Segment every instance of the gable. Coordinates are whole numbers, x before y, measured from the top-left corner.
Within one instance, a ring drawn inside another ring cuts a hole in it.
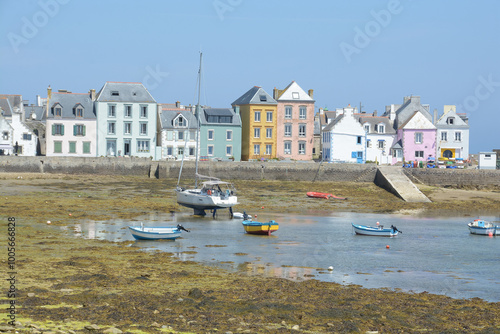
[[[288,85],[277,100],[280,101],[315,101],[294,81],[292,81],[292,83]]]
[[[436,129],[436,127],[432,124],[433,123],[426,118],[421,112],[417,111],[411,116],[407,122],[400,127],[400,128],[405,129]]]

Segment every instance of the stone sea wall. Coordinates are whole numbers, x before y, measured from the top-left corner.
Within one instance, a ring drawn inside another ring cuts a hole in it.
[[[413,169],[405,169],[405,174],[415,183],[421,183],[433,186],[473,187],[478,186],[484,187],[493,186],[500,186],[500,170],[491,170],[467,169],[423,169],[415,168]]]

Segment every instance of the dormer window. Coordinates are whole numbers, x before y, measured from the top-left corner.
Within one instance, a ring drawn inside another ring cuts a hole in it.
[[[187,124],[186,119],[185,121],[184,117],[181,116],[179,117],[175,120],[175,126],[178,127],[185,127]]]
[[[119,92],[117,91],[111,91],[111,96],[119,96]]]
[[[57,103],[51,108],[51,112],[53,116],[60,117],[62,116],[62,106],[58,103]]]
[[[370,132],[370,125],[369,124],[365,124],[364,127],[365,132],[368,133]]]
[[[83,108],[81,104],[77,104],[73,109],[73,114],[74,116],[79,118],[83,118]]]
[[[385,126],[383,124],[379,124],[378,127],[378,128],[377,132],[380,133],[384,133],[385,131]]]
[[[262,102],[266,102],[267,100],[267,99],[266,95],[260,95],[260,101]]]
[[[454,124],[454,117],[449,117],[447,120],[447,124],[452,125]]]

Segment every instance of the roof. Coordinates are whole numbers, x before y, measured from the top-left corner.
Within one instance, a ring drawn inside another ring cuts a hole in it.
[[[180,115],[186,119],[188,123],[188,127],[191,129],[196,129],[197,127],[196,122],[196,118],[193,113],[189,110],[168,110],[163,109],[160,113],[159,117],[160,123],[162,129],[174,129],[173,121]]]
[[[52,108],[58,104],[62,109],[61,118],[66,119],[75,119],[76,117],[73,110],[77,105],[81,105],[83,107],[84,111],[82,119],[96,119],[96,117],[93,103],[88,93],[75,93],[57,92],[53,92],[49,101],[49,110],[47,118],[49,119],[53,119]]]
[[[14,108],[19,108],[19,110],[22,110],[22,96],[20,95],[4,94],[0,94],[0,99],[1,99],[5,98],[9,100],[9,103],[11,108],[11,112],[12,112]],[[5,112],[5,116],[10,116],[13,114],[6,114]]]
[[[294,81],[292,81],[283,91],[277,100],[280,101],[305,101],[314,102],[314,99],[308,94]]]
[[[6,117],[12,116],[12,107],[8,98],[4,97],[0,97],[0,106],[2,115]]]
[[[25,106],[24,109],[25,115],[25,119],[28,121],[40,121],[45,119],[46,118],[45,107],[41,106],[36,106],[30,105],[32,106]]]
[[[346,114],[341,114],[337,117],[331,122],[327,125],[325,127],[323,130],[324,131],[330,131],[345,115]]]
[[[265,90],[258,86],[254,86],[231,104],[233,105],[253,105],[257,104],[266,105],[277,105],[277,101],[268,94]]]
[[[142,83],[130,82],[106,82],[97,95],[96,100],[98,102],[115,102],[148,103],[157,103],[152,96]]]
[[[432,123],[432,122],[425,117],[420,111],[416,111],[406,122],[399,127],[399,129],[423,129],[421,130],[430,129],[436,129],[436,128]]]
[[[241,121],[239,115],[235,113],[234,109],[226,108],[203,108],[203,112],[201,113],[200,122],[202,124],[216,124],[237,125],[241,125]],[[232,122],[226,122],[230,118]],[[218,121],[213,121],[216,119]]]
[[[361,124],[365,124],[367,123],[371,125],[370,128],[370,132],[375,132],[374,129],[374,125],[381,124],[381,123],[385,125],[384,133],[391,134],[397,133],[393,127],[393,124],[389,118],[384,116],[375,116],[363,114],[355,114],[355,117],[358,117],[358,119]]]
[[[392,147],[394,149],[401,149],[403,148],[402,144],[402,140],[401,139],[395,143]]]
[[[420,102],[420,96],[412,96],[408,97],[405,97],[403,105],[395,111],[396,117],[394,124],[394,129],[400,128],[402,124],[406,123],[417,111],[421,112],[423,116],[432,122],[432,116],[428,110],[428,105],[423,106]]]
[[[435,126],[439,129],[469,129],[470,127],[468,123],[463,119],[467,119],[466,115],[457,113],[454,109],[444,113],[438,120]],[[455,120],[454,124],[448,124],[448,119],[452,116]]]

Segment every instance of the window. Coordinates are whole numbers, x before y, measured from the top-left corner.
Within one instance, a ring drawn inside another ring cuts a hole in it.
[[[254,155],[260,155],[260,146],[259,144],[255,144],[254,147]]]
[[[292,92],[292,98],[295,99],[299,99],[299,93],[297,92]]]
[[[272,130],[274,129],[270,128],[266,128],[266,138],[272,138]]]
[[[306,135],[306,125],[304,124],[299,124],[299,137],[305,137]]]
[[[173,147],[169,146],[168,148],[167,146],[167,155],[172,156],[173,152]]]
[[[292,106],[285,106],[285,119],[291,119],[292,117]]]
[[[73,126],[73,135],[76,136],[85,136],[86,132],[86,128],[85,125],[78,125],[78,124]]]
[[[186,119],[185,121],[184,117],[181,116],[177,118],[175,122],[175,125],[179,127],[185,127],[186,125]]]
[[[383,149],[385,146],[385,141],[383,140],[379,140],[378,143],[378,147],[379,149]]]
[[[141,109],[140,116],[142,118],[147,118],[148,116],[148,106],[141,106],[140,111]]]
[[[108,117],[116,117],[116,105],[109,105],[108,108]]]
[[[291,143],[290,141],[286,141],[285,143],[284,141],[284,154],[286,155],[290,155],[291,153]]]
[[[261,102],[266,102],[267,100],[267,96],[265,95],[260,95],[259,97]]]
[[[208,136],[208,140],[214,140],[214,130],[208,130],[207,133]]]
[[[261,112],[259,111],[255,111],[254,114],[254,122],[260,122],[261,118]]]
[[[366,147],[369,148],[371,147],[371,141],[372,140],[368,139],[366,141]]]
[[[232,146],[226,146],[226,156],[232,156]]]
[[[292,133],[292,125],[290,124],[285,124],[285,129],[284,136],[287,137],[291,137]]]
[[[127,118],[131,118],[132,116],[132,106],[130,105],[125,105],[124,113],[124,117]]]
[[[415,158],[423,158],[424,154],[424,151],[415,151]]]
[[[232,130],[227,130],[226,133],[226,140],[228,141],[232,141]]]
[[[140,125],[140,135],[147,135],[147,123],[141,122]]]
[[[132,133],[132,123],[130,122],[124,122],[124,134],[127,135],[131,135]]]
[[[417,144],[421,144],[423,141],[423,134],[422,132],[419,132],[415,133],[415,143]]]
[[[196,139],[196,131],[192,130],[190,130],[189,134],[190,138],[189,138],[191,141],[195,141]]]
[[[4,140],[8,140],[9,138],[9,132],[7,131],[3,131],[2,135],[2,139]]]
[[[150,144],[149,140],[138,140],[137,143],[137,152],[140,153],[149,153],[150,151],[149,144]]]
[[[183,147],[179,147],[178,150],[177,155],[179,156],[183,156],[184,152],[184,148]]]
[[[183,141],[184,139],[184,131],[178,131],[177,134],[177,138],[179,141]]]
[[[447,141],[447,133],[448,132],[444,131],[442,132],[441,133],[441,140],[443,141]]]
[[[108,134],[113,135],[116,133],[116,123],[114,122],[108,122]]]
[[[266,114],[266,121],[268,122],[272,122],[273,120],[273,112],[271,111],[267,111]]]
[[[62,124],[53,124],[52,127],[52,135],[64,135],[64,125]]]
[[[361,144],[362,142],[362,136],[357,136],[357,144]]]
[[[194,156],[195,154],[195,148],[191,147],[189,149],[189,154],[190,156]]]
[[[106,143],[106,155],[109,156],[115,156],[116,154],[116,140],[112,139],[114,140],[107,140]]]
[[[119,96],[119,92],[117,91],[111,91],[111,95],[114,96]]]
[[[60,117],[62,116],[62,108],[58,107],[57,108],[56,106],[54,115]]]
[[[79,107],[78,106],[74,112],[75,116],[79,118],[82,118],[83,116],[83,108]]]
[[[307,112],[307,108],[304,106],[300,106],[299,109],[299,119],[306,119]]]
[[[266,147],[266,155],[271,155],[272,153],[272,144],[267,144]]]
[[[299,142],[299,154],[304,155],[306,152],[306,148],[305,150],[306,144],[305,142]]]
[[[385,131],[385,126],[383,124],[379,124],[378,127],[378,133],[384,133]]]
[[[254,138],[260,138],[260,128],[254,128]]]
[[[455,132],[455,141],[456,141],[460,142],[461,140],[461,132]]]
[[[90,154],[91,152],[90,147],[90,143],[92,142],[86,141],[84,142],[83,143],[83,154]]]
[[[365,132],[369,133],[368,132],[370,131],[370,125],[369,124],[365,124],[364,127]]]
[[[213,156],[214,154],[214,147],[213,145],[209,145],[207,150],[208,154],[208,156]]]
[[[32,139],[32,135],[31,134],[23,133],[23,140],[30,140]]]
[[[69,153],[76,153],[76,142],[74,141],[70,141],[69,144]]]
[[[54,153],[62,153],[62,141],[54,141]]]
[[[447,124],[451,124],[450,125],[454,124],[454,117],[450,117],[448,118],[447,119]]]

